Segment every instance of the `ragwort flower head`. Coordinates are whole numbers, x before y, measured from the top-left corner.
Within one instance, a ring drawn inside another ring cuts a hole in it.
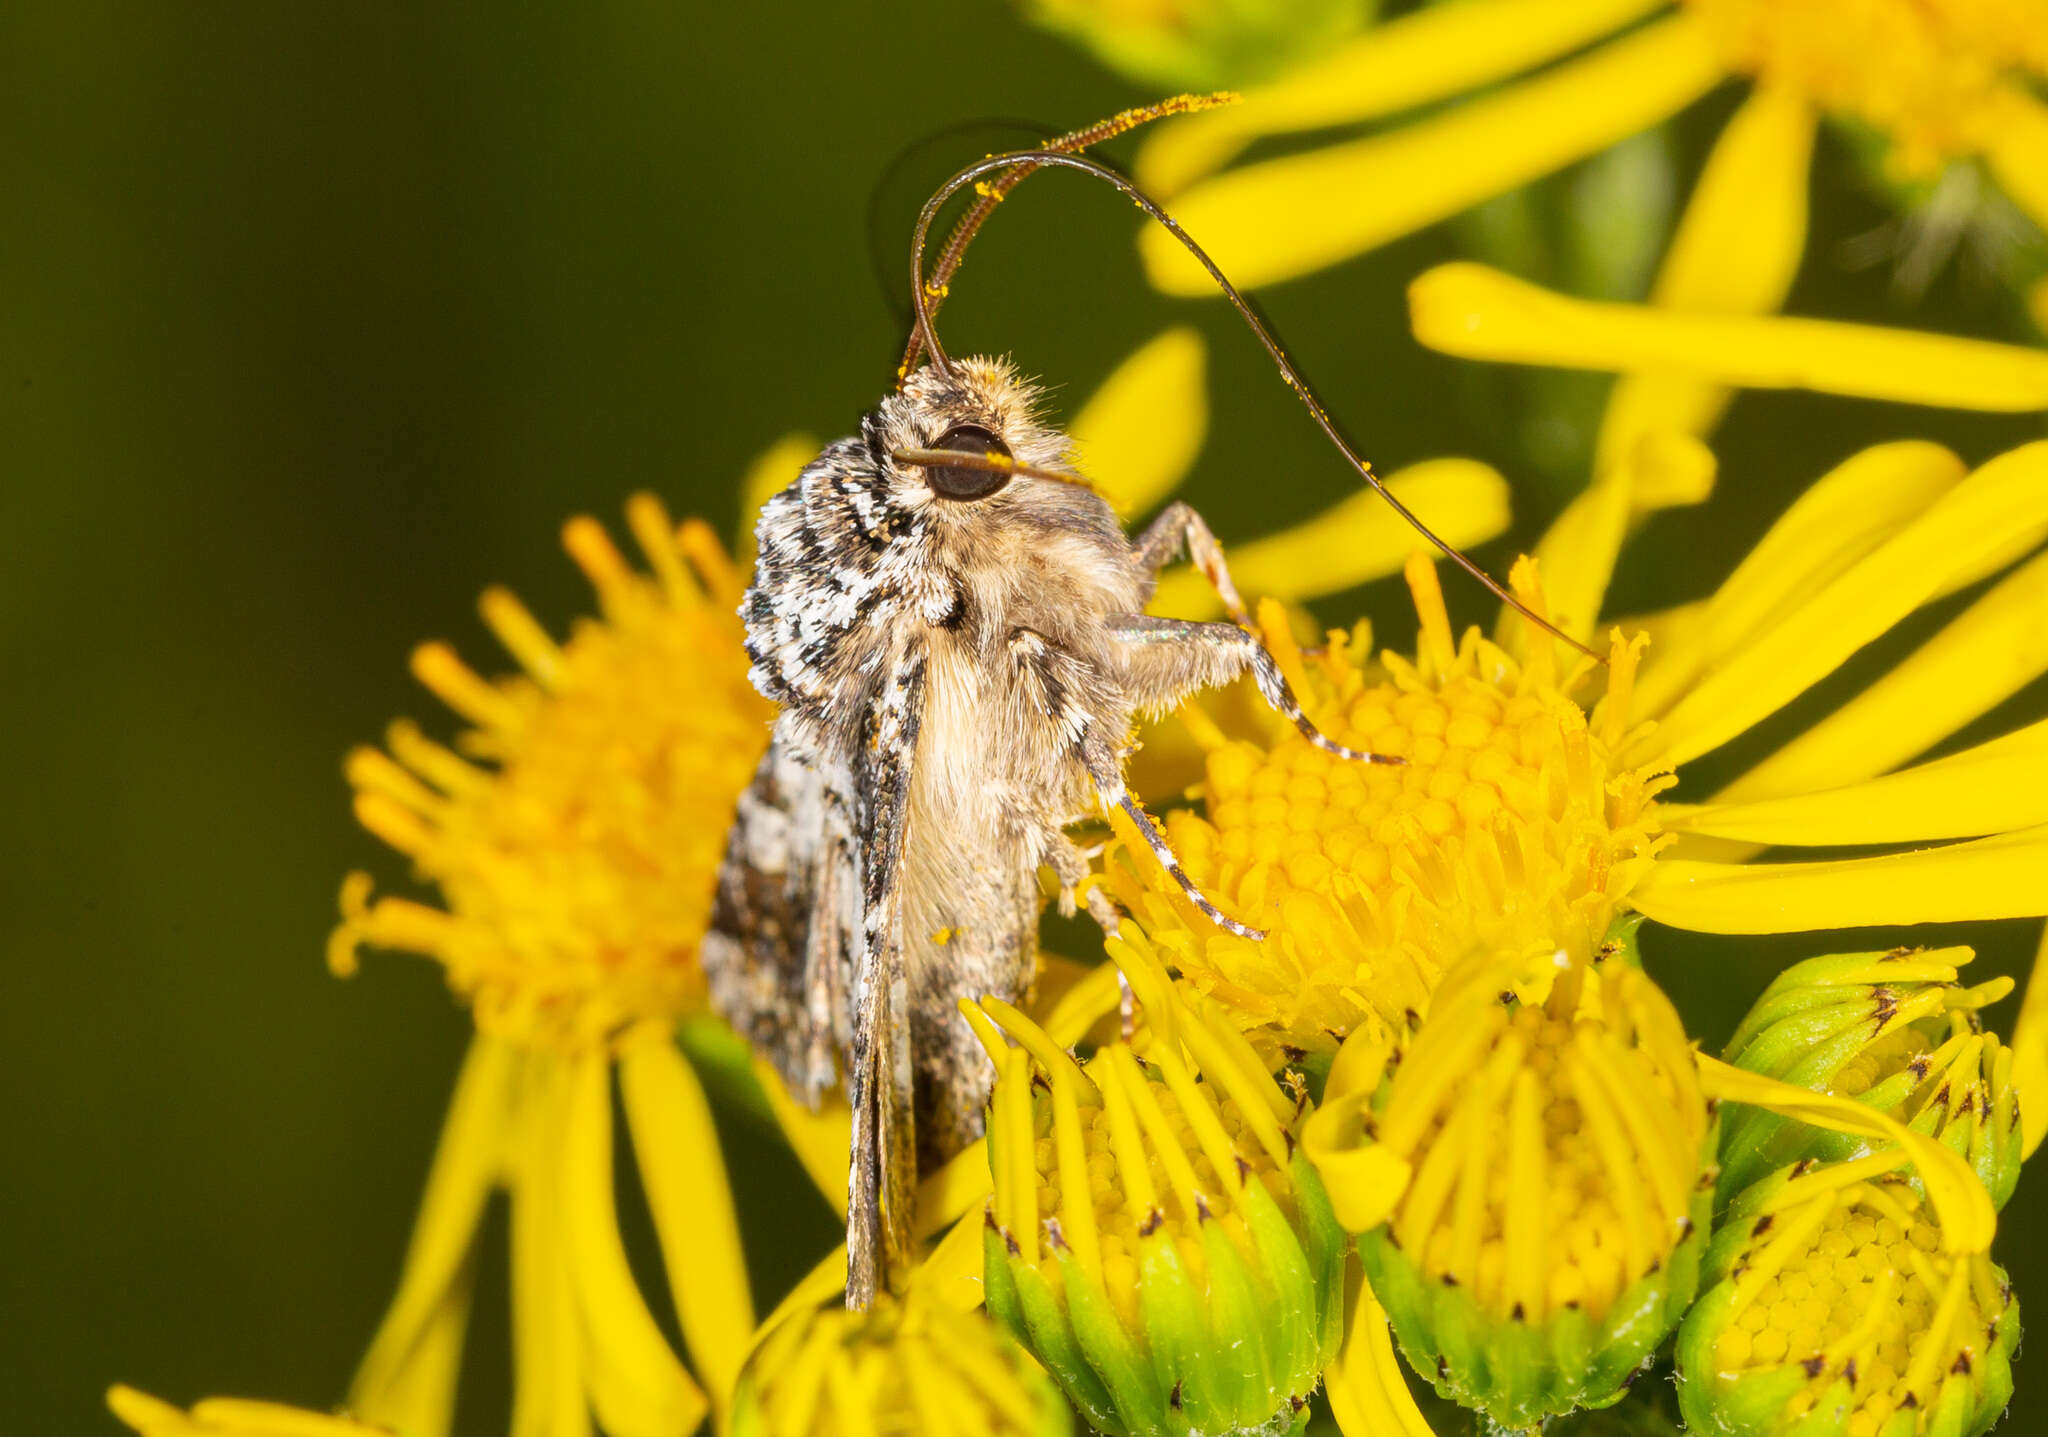
[[[903,1297],[883,1295],[866,1311],[851,1311],[835,1300],[770,1319],[739,1378],[727,1431],[733,1437],[832,1437],[851,1432],[893,1437],[943,1433],[966,1437],[1066,1437],[1072,1430],[1072,1412],[1046,1375],[983,1313],[959,1309],[937,1298],[928,1287],[915,1282]]]
[[[967,1010],[999,1069],[990,1109],[988,1160],[995,1180],[983,1237],[988,1308],[1045,1364],[1093,1427],[1107,1434],[1277,1434],[1297,1429],[1342,1336],[1345,1243],[1317,1178],[1290,1136],[1306,1102],[1284,1093],[1233,1026],[1197,994],[1171,982],[1142,937],[1126,933],[1110,949],[1143,1002],[1144,1029],[1135,1039],[1109,1044],[1079,1064],[1029,1019],[996,999]]]
[[[1971,471],[1939,446],[1901,442],[1856,454],[1801,498],[1714,595],[1650,620],[1651,643],[1608,635],[1606,669],[1591,675],[1511,611],[1491,640],[1472,630],[1456,643],[1428,567],[1410,569],[1423,634],[1416,656],[1361,663],[1362,639],[1339,634],[1313,659],[1294,650],[1276,617],[1264,626],[1312,717],[1341,741],[1400,753],[1404,768],[1316,762],[1293,736],[1265,728],[1227,735],[1197,707],[1186,715],[1211,757],[1202,810],[1169,814],[1170,834],[1190,876],[1232,918],[1270,933],[1263,944],[1226,934],[1185,903],[1179,884],[1122,833],[1107,855],[1105,881],[1189,979],[1220,1002],[1265,1050],[1326,1047],[1343,1034],[1407,1022],[1464,943],[1590,958],[1613,916],[1630,912],[1701,933],[1759,933],[2041,915],[2048,902],[2039,874],[2048,850],[2048,727],[2040,722],[1936,761],[1904,766],[2048,668],[2048,651],[2029,639],[2048,618],[2048,559],[2036,554],[1870,688],[1702,803],[1672,803],[1668,778],[1781,709],[1916,609],[2030,555],[2048,531],[2048,443],[2024,446]],[[1537,548],[1549,592],[1521,565],[1516,583],[1571,633],[1591,637],[1644,471],[1624,463],[1575,501]],[[1932,845],[1821,861],[1754,861],[1765,847],[1867,847]]]
[[[371,902],[366,874],[347,879],[329,965],[349,974],[362,944],[419,952],[441,962],[452,988],[470,1003],[478,1030],[453,1098],[396,1294],[352,1385],[354,1410],[403,1430],[447,1429],[468,1312],[470,1258],[492,1193],[511,1193],[517,1426],[557,1412],[591,1413],[621,1437],[686,1431],[727,1393],[754,1318],[724,1166],[702,1087],[672,1038],[677,1021],[704,1005],[698,948],[708,923],[725,828],[767,740],[769,708],[748,685],[736,616],[739,576],[705,524],[673,525],[654,498],[636,497],[627,512],[652,574],[634,571],[594,520],[571,521],[564,543],[595,586],[603,613],[558,645],[508,591],[487,591],[481,610],[523,672],[487,681],[441,643],[416,652],[413,672],[471,725],[451,749],[403,723],[392,726],[388,751],[360,748],[347,761],[359,818],[439,889],[443,907],[391,896]],[[634,1155],[697,1376],[682,1365],[643,1298],[626,1256],[614,1199],[614,1069]]]
[[[1895,1147],[1837,1165],[1805,1161],[1765,1177],[1733,1201],[1708,1251],[1704,1275],[1709,1287],[1682,1325],[1677,1348],[1681,1406],[1691,1429],[1719,1437],[1974,1437],[1994,1425],[2012,1391],[2010,1363],[2019,1341],[2019,1310],[2005,1275],[1984,1252],[1949,1252],[1938,1210],[1901,1171],[1906,1154]]]
[[[1416,558],[1407,572],[1423,627],[1417,655],[1369,657],[1369,633],[1337,634],[1314,661],[1301,655],[1277,606],[1265,606],[1265,636],[1299,693],[1318,695],[1321,728],[1339,743],[1401,758],[1400,765],[1363,765],[1331,757],[1290,731],[1267,742],[1219,740],[1207,755],[1204,814],[1180,809],[1167,816],[1168,833],[1189,877],[1227,912],[1270,930],[1262,942],[1212,928],[1122,826],[1107,866],[1112,890],[1147,926],[1191,982],[1225,1002],[1267,1048],[1326,1049],[1359,1028],[1387,1032],[1422,1010],[1448,963],[1475,947],[1591,958],[1634,882],[1664,843],[1654,820],[1654,796],[1671,781],[1657,766],[1625,767],[1616,756],[1628,733],[1626,690],[1640,647],[1615,643],[1613,697],[1591,717],[1574,698],[1591,664],[1560,672],[1546,643],[1525,664],[1474,630],[1454,642],[1433,566]],[[1532,564],[1516,571],[1517,596],[1539,609],[1543,601]]]
[[[1362,1035],[1349,1041],[1331,1074],[1324,1105],[1305,1133],[1305,1147],[1326,1180],[1340,1221],[1356,1232],[1365,1273],[1411,1364],[1446,1396],[1516,1429],[1581,1406],[1604,1407],[1619,1399],[1691,1302],[1712,1207],[1716,1123],[1677,1013],[1651,981],[1618,953],[1595,965],[1560,958],[1540,972],[1520,958],[1481,954],[1452,969],[1419,1031],[1397,1048]],[[1548,981],[1548,993],[1527,1003],[1514,993]]]
[[[627,512],[654,573],[633,571],[594,520],[573,520],[564,542],[596,589],[605,614],[557,645],[511,593],[487,590],[482,615],[523,669],[518,676],[486,681],[444,644],[425,644],[413,655],[414,674],[472,725],[451,750],[404,721],[391,727],[387,751],[359,748],[347,761],[359,819],[441,890],[445,909],[393,898],[369,902],[367,877],[352,875],[329,958],[338,972],[352,971],[360,944],[403,948],[437,958],[485,1033],[572,1052],[603,1043],[641,1019],[671,1021],[703,1005],[703,978],[697,962],[733,806],[765,747],[771,708],[749,686],[735,611],[741,583],[729,559],[700,520],[675,529],[652,496],[641,495]]]

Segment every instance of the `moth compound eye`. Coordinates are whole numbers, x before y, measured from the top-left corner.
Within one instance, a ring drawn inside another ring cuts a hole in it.
[[[1007,470],[965,466],[932,465],[925,468],[925,481],[937,496],[951,500],[970,501],[988,497],[1008,483],[1012,475]],[[981,425],[961,424],[950,429],[931,445],[932,449],[982,456],[993,454],[1006,458],[1010,457],[1010,450],[996,434]]]

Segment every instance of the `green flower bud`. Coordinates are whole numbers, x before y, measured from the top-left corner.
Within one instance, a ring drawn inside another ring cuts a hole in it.
[[[1306,1422],[1307,1401],[1342,1341],[1345,1242],[1314,1172],[1292,1148],[1297,1102],[1278,1087],[1236,1030],[1122,940],[1111,943],[1144,1002],[1146,1026],[1137,1043],[1116,1042],[1078,1064],[1017,1011],[993,999],[968,1010],[998,1066],[987,1135],[994,1190],[987,1216],[984,1279],[988,1308],[1049,1370],[1091,1425],[1106,1434],[1285,1433]],[[996,1024],[1025,1046],[1005,1046]]]
[[[1971,1165],[2001,1207],[2018,1181],[2022,1137],[2011,1051],[1981,1027],[1977,1011],[2011,991],[2010,978],[1965,988],[1957,981],[1958,969],[1975,956],[1967,948],[1824,956],[1801,962],[1781,973],[1753,1007],[1724,1052],[1729,1063],[1821,1093],[1857,1100],[1950,1147]],[[1754,1107],[1730,1112],[1724,1124],[1720,1191],[1724,1201],[1776,1169],[1803,1158],[1837,1162],[1870,1151],[1868,1139],[1823,1131]]]
[[[946,1303],[916,1281],[902,1298],[882,1296],[864,1313],[830,1302],[770,1319],[739,1375],[727,1430],[729,1437],[834,1437],[846,1433],[950,1432],[966,1437],[1070,1437],[1073,1412],[1045,1374],[984,1314]]]
[[[2004,1273],[1983,1253],[1949,1253],[1936,1209],[1905,1176],[1903,1151],[1893,1148],[1843,1163],[1800,1162],[1769,1175],[1736,1197],[1707,1253],[1703,1274],[1708,1289],[1685,1319],[1677,1344],[1680,1405],[1690,1431],[1722,1437],[1975,1437],[1993,1425],[2011,1393],[2010,1361],[2019,1340],[2018,1308]]]
[[[1362,1265],[1408,1360],[1443,1395],[1518,1430],[1567,1411],[1617,1402],[1691,1302],[1711,1211],[1714,1120],[1677,1013],[1646,975],[1622,960],[1558,973],[1543,1002],[1517,1000],[1529,988],[1509,964],[1488,958],[1453,971],[1397,1064],[1347,1045],[1333,1068],[1323,1109],[1303,1136],[1343,1222],[1357,1230]]]

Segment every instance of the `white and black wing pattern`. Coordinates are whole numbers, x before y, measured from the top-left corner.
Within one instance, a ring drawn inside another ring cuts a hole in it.
[[[917,1166],[912,1051],[902,917],[903,857],[913,763],[924,712],[927,653],[925,640],[918,634],[898,653],[862,727],[868,731],[856,758],[855,815],[862,900],[862,944],[854,966],[847,1086],[852,1115],[848,1227],[848,1303],[862,1308],[911,1267]]]

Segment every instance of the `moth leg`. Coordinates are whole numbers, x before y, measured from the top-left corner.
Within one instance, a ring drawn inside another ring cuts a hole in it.
[[[1198,512],[1185,502],[1176,500],[1165,508],[1142,533],[1134,545],[1134,553],[1143,570],[1151,577],[1185,550],[1195,566],[1216,591],[1233,623],[1251,627],[1251,616],[1233,582],[1224,559],[1221,545]]]
[[[916,1162],[910,1034],[901,910],[901,864],[912,766],[923,711],[926,652],[921,638],[898,656],[862,723],[862,741],[855,760],[854,826],[860,848],[862,887],[861,955],[854,974],[852,1028],[847,1078],[852,1125],[849,1183],[847,1304],[860,1309],[905,1279],[912,1266]]]
[[[1276,661],[1254,632],[1234,624],[1199,622],[1139,615],[1111,615],[1104,620],[1107,633],[1123,648],[1132,696],[1142,705],[1167,708],[1194,691],[1224,683],[1249,669],[1266,703],[1295,726],[1312,745],[1336,756],[1366,763],[1399,764],[1404,759],[1343,746],[1325,735],[1305,713]]]
[[[1265,934],[1225,915],[1199,889],[1180,866],[1179,860],[1149,817],[1126,790],[1122,772],[1122,733],[1114,731],[1097,713],[1088,696],[1103,689],[1106,677],[1092,664],[1031,629],[1020,628],[1013,631],[1009,646],[1022,678],[1034,686],[1030,696],[1038,708],[1070,736],[1070,752],[1092,779],[1104,812],[1119,808],[1130,818],[1149,847],[1195,906],[1225,931],[1260,940]],[[1111,633],[1131,616],[1110,616]]]

